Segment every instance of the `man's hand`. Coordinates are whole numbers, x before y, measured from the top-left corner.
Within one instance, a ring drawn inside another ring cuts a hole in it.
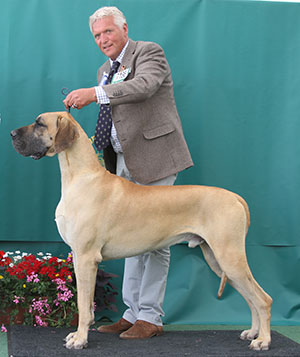
[[[93,102],[97,101],[96,95],[94,87],[90,87],[92,88],[83,88],[75,90],[69,93],[63,102],[65,106],[66,110],[68,110],[70,106],[71,107],[73,108],[80,109],[88,105]]]

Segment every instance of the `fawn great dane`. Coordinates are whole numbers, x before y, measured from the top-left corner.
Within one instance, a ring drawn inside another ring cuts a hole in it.
[[[80,349],[87,346],[89,326],[94,322],[93,303],[97,266],[103,260],[118,259],[137,255],[185,241],[192,247],[200,246],[208,265],[221,279],[219,296],[221,296],[226,280],[242,295],[248,304],[252,315],[252,327],[242,332],[239,338],[251,340],[250,348],[256,350],[268,350],[271,341],[270,332],[270,322],[272,299],[256,282],[248,265],[245,250],[245,239],[249,225],[249,212],[247,204],[240,196],[225,189],[203,186],[143,186],[135,184],[110,173],[101,165],[89,139],[79,124],[66,112],[52,112],[39,115],[33,124],[11,131],[13,144],[17,152],[24,156],[30,156],[35,159],[58,154],[61,176],[61,199],[56,209],[56,223],[61,237],[73,250],[78,297],[79,322],[77,331],[66,336],[66,348]]]

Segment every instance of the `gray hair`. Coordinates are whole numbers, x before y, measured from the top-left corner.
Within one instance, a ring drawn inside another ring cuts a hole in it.
[[[94,12],[94,14],[89,17],[89,24],[91,32],[92,32],[92,26],[94,22],[107,16],[113,16],[115,24],[121,28],[122,29],[124,24],[126,23],[126,19],[123,13],[116,7],[110,6],[112,7],[104,7],[100,8]]]

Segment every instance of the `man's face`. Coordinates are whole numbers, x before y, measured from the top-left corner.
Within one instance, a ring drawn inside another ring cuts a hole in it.
[[[128,39],[128,29],[127,24],[124,24],[122,29],[115,24],[113,16],[107,16],[94,22],[92,26],[92,30],[96,43],[100,49],[105,55],[113,60],[117,58],[120,53],[125,45]]]

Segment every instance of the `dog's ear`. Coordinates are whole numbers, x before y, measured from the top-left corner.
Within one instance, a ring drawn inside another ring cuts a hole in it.
[[[59,153],[63,151],[72,146],[73,142],[80,136],[76,127],[71,121],[71,120],[66,117],[59,115],[57,119],[57,132],[55,138],[55,143],[54,145],[56,153]]]

